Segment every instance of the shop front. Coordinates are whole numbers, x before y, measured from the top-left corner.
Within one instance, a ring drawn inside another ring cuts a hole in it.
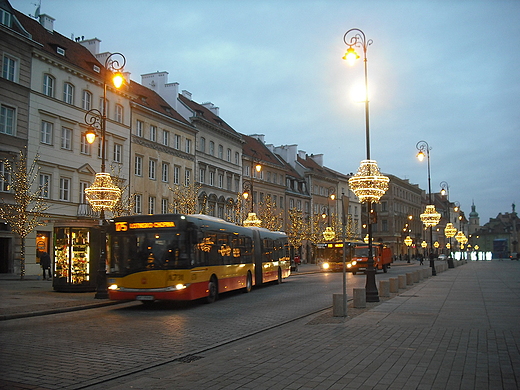
[[[55,223],[54,232],[54,268],[53,287],[55,291],[66,292],[91,292],[96,290],[96,282],[99,259],[99,227],[95,225],[95,221],[68,221],[66,226],[61,226]]]

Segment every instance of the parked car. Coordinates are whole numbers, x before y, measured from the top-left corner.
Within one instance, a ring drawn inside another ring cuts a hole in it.
[[[440,254],[437,259],[442,261],[446,261],[447,260],[447,256],[444,254]]]

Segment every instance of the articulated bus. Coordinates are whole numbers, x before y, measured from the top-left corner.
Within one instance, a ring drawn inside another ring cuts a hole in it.
[[[261,228],[238,226],[220,219],[204,215],[161,214],[163,215],[139,215],[115,218],[111,225],[110,270],[108,277],[109,298],[115,300],[137,300],[148,303],[158,300],[192,300],[204,298],[208,302],[216,301],[219,293],[240,289],[250,293],[252,287],[269,282],[280,282],[290,275],[289,246],[287,236],[281,232],[274,232]]]

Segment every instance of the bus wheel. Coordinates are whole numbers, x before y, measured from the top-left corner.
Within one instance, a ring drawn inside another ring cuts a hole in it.
[[[216,301],[218,296],[218,282],[215,276],[212,276],[208,284],[208,295],[206,298],[206,302],[208,303],[212,303]]]
[[[244,290],[245,293],[247,293],[251,292],[252,288],[252,277],[251,272],[248,271],[246,278],[246,286]]]
[[[278,271],[277,284],[281,284],[283,282],[282,273],[282,272],[281,268],[278,268]]]
[[[387,273],[387,266],[385,263],[383,266],[383,272],[386,273]]]

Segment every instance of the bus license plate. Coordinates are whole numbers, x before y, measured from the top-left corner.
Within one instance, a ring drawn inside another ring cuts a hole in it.
[[[152,301],[154,300],[154,296],[150,295],[138,295],[137,297],[136,295],[136,300],[141,301]]]

